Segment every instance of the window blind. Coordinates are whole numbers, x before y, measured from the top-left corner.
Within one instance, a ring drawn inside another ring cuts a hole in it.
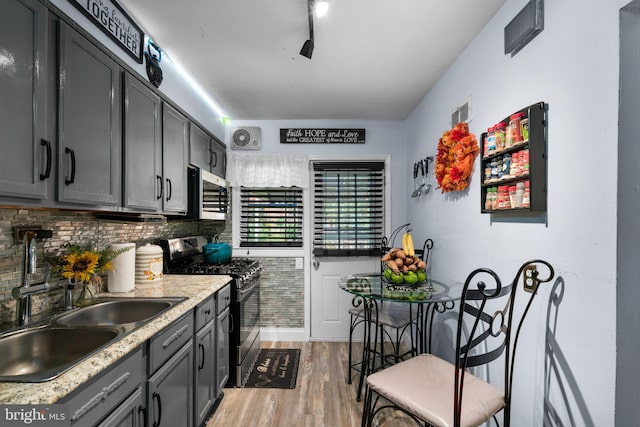
[[[240,222],[240,247],[303,247],[303,191],[300,187],[277,188],[252,188],[240,187],[240,203],[241,207]]]
[[[335,162],[329,163],[317,162],[313,164],[314,196],[314,213],[313,254],[319,256],[379,256],[384,220],[384,162]]]

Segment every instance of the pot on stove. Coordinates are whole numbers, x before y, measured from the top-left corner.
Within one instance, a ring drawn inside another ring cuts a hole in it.
[[[232,249],[230,244],[224,243],[217,243],[208,243],[203,246],[203,256],[206,262],[214,265],[227,263],[231,259],[232,253]]]

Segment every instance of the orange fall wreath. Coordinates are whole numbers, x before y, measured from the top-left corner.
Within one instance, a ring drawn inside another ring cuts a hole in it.
[[[435,173],[439,187],[443,193],[447,192],[464,190],[468,185],[468,181],[471,175],[474,161],[479,149],[475,135],[469,133],[467,123],[457,123],[452,130],[444,132],[439,141],[435,169]]]

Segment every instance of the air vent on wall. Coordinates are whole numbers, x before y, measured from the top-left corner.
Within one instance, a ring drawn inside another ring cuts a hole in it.
[[[231,135],[231,149],[236,150],[257,150],[261,148],[261,128],[257,127],[240,127],[232,130]]]
[[[531,0],[504,29],[505,54],[511,53],[512,58],[517,53],[535,37],[542,31],[544,27],[543,0]]]
[[[457,123],[464,122],[469,123],[471,120],[471,99],[469,98],[465,103],[455,109],[451,114],[451,124],[450,122],[451,127],[455,126]]]

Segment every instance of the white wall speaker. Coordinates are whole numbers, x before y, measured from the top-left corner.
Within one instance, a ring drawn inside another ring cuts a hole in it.
[[[259,150],[261,147],[261,127],[240,127],[238,128],[234,128],[231,133],[231,149],[236,150]]]

